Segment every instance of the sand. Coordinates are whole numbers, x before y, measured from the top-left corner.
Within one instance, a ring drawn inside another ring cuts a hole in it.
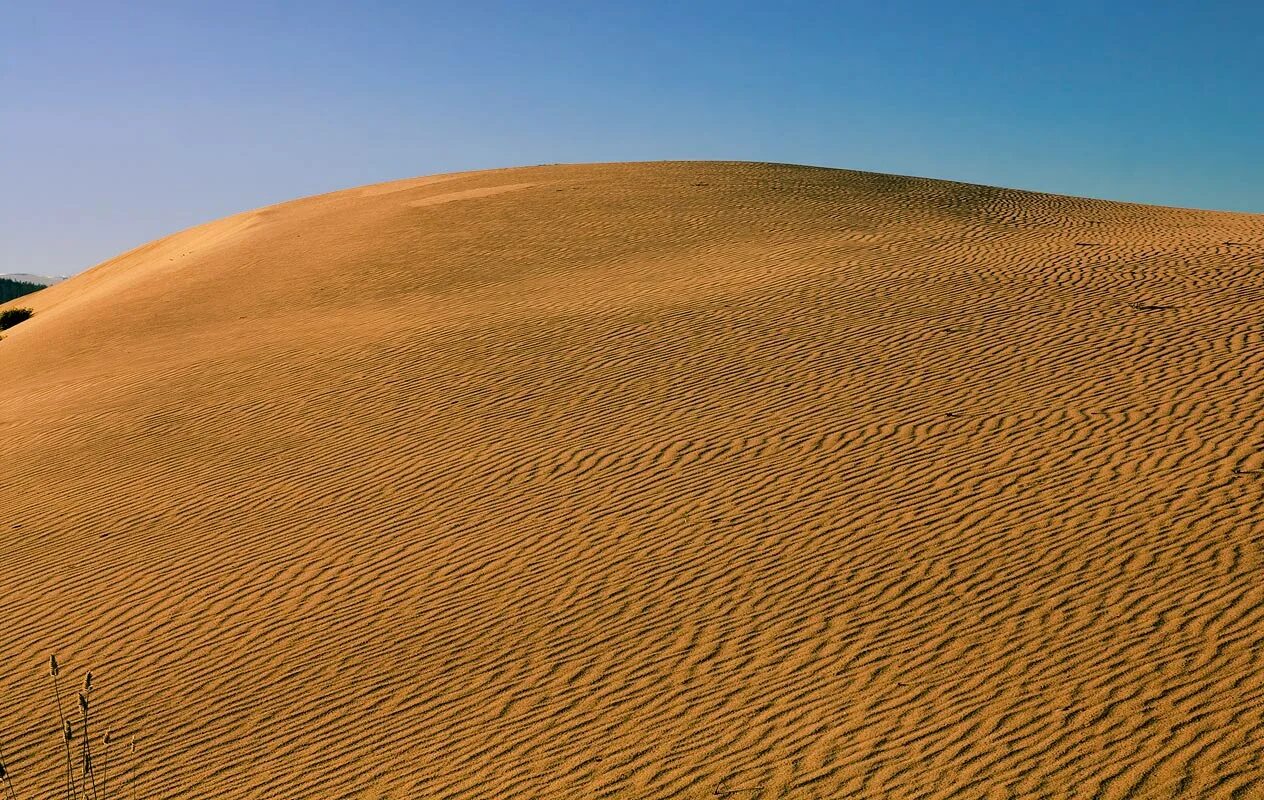
[[[44,662],[55,650],[71,686],[88,666],[97,674],[94,704],[121,740],[137,735],[139,798],[1073,798],[1260,797],[1264,791],[1264,217],[1141,206],[839,170],[731,162],[536,167],[452,175],[338,192],[234,216],[151,243],[16,303],[37,313],[0,340],[0,621],[0,743],[22,797],[54,796],[61,755]],[[116,750],[110,776],[126,785],[127,758]]]

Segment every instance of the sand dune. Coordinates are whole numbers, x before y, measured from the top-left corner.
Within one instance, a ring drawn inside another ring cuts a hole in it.
[[[1,523],[0,743],[23,797],[53,796],[61,763],[43,662],[55,650],[68,671],[96,670],[99,711],[143,752],[138,796],[252,798],[1073,798],[1262,797],[1264,785],[1264,217],[1140,206],[846,171],[756,164],[670,163],[525,168],[444,176],[328,194],[234,216],[147,245],[20,301],[37,312],[0,341]]]

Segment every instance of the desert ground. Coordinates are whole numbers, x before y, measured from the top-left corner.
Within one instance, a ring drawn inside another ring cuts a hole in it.
[[[46,659],[59,655],[66,703],[84,669],[95,672],[94,712],[139,754],[111,756],[111,787],[139,798],[945,798],[1255,798],[1264,786],[1264,217],[1115,203],[922,179],[786,165],[672,162],[520,168],[429,177],[342,191],[240,214],[155,241],[14,303],[36,312],[0,340],[0,747],[20,797],[58,797],[62,752]]]

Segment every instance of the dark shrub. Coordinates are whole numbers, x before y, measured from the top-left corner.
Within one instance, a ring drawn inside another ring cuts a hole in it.
[[[28,308],[13,308],[0,312],[0,330],[5,330],[13,326],[30,318],[34,312]]]

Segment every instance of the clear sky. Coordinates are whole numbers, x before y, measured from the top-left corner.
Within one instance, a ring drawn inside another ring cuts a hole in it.
[[[818,164],[1162,204],[1264,212],[1264,4],[1257,0],[1145,0],[805,2],[477,2],[145,2],[0,0],[0,271],[69,274],[175,230],[249,208],[339,188],[430,173],[536,163],[666,159],[737,159]]]

